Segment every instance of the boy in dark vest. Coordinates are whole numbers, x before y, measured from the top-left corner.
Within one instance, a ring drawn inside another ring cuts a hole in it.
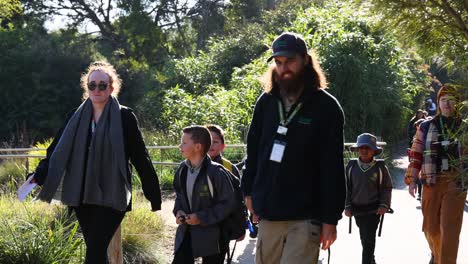
[[[375,136],[369,133],[365,133],[358,136],[357,141],[350,149],[357,150],[359,154],[359,158],[350,160],[346,169],[346,175],[347,191],[345,209],[345,215],[349,217],[355,216],[356,223],[359,228],[361,243],[363,248],[362,255],[362,264],[376,264],[374,254],[375,249],[376,233],[379,222],[380,216],[384,215],[390,207],[391,203],[392,182],[391,177],[383,160],[378,160],[374,157],[381,153],[382,149],[376,145],[377,140]]]
[[[191,126],[183,129],[183,135],[181,139],[180,150],[182,155],[186,160],[181,163],[175,174],[173,185],[176,193],[176,197],[173,211],[178,225],[175,241],[175,253],[173,264],[187,264],[194,263],[194,258],[203,257],[203,264],[223,264],[229,241],[223,238],[221,231],[221,223],[231,212],[235,205],[234,191],[227,174],[220,165],[212,162],[207,153],[211,145],[211,138],[209,130],[202,126]]]
[[[210,124],[206,126],[210,132],[212,140],[212,143],[208,153],[212,161],[216,162],[222,165],[240,179],[240,174],[238,168],[235,166],[228,160],[222,156],[222,152],[223,152],[226,146],[225,144],[224,131],[221,127],[217,125]]]

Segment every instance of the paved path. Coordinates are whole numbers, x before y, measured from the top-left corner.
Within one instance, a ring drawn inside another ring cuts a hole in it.
[[[395,169],[391,171],[394,176],[394,188],[393,193],[392,206],[395,210],[394,215],[386,215],[381,237],[377,238],[376,255],[376,261],[380,264],[426,264],[429,262],[430,254],[424,235],[421,230],[422,222],[422,217],[420,209],[420,202],[410,196],[402,181],[403,173],[404,169],[407,165],[406,157],[394,160]],[[338,224],[338,238],[331,249],[331,258],[330,262],[333,264],[359,264],[361,260],[361,248],[357,226],[353,220],[352,234],[348,234],[348,218],[344,217]],[[254,264],[255,239],[246,238],[243,242],[238,243],[232,263],[245,264]],[[458,258],[458,264],[468,264],[468,201],[464,213],[464,222],[460,239],[459,253]],[[319,259],[321,264],[327,263],[328,254],[322,250]],[[172,204],[165,202],[162,207],[172,206]]]

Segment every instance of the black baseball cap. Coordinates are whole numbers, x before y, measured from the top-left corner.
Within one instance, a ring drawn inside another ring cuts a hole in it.
[[[275,57],[282,56],[290,58],[294,57],[298,54],[305,55],[307,52],[307,47],[305,42],[303,38],[297,34],[289,32],[284,32],[273,41],[272,46],[273,53],[271,57],[267,61],[271,61]]]

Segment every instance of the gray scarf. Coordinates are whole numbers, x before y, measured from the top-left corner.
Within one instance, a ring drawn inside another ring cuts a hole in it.
[[[130,201],[131,195],[131,184],[128,180],[125,156],[121,115],[119,102],[115,97],[111,96],[97,124],[88,148],[87,142],[93,110],[92,104],[89,98],[82,103],[71,118],[66,126],[49,162],[48,174],[38,198],[45,201],[50,202],[54,198],[69,206],[78,206],[83,203],[110,207],[120,211],[125,211]]]

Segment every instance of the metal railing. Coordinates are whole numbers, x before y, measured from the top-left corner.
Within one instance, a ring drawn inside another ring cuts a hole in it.
[[[24,159],[25,163],[26,173],[30,172],[29,171],[29,159],[42,159],[46,157],[46,155],[30,154],[28,152],[41,151],[46,151],[46,148],[3,148],[5,149],[0,149],[0,153],[7,153],[5,154],[0,154],[0,159]],[[171,150],[175,150],[179,148],[179,146],[147,146],[147,150],[159,150],[161,159],[166,156],[165,151]],[[152,160],[153,165],[161,167],[161,168],[165,166],[174,167],[178,166],[181,162],[170,162],[156,161]],[[245,150],[245,144],[229,144],[225,146],[228,149],[236,148]],[[20,152],[22,154],[16,154]]]
[[[5,149],[0,149],[0,153],[8,153],[6,154],[0,154],[0,159],[25,159],[25,166],[27,171],[29,171],[29,158],[37,158],[41,159],[46,157],[45,155],[29,154],[29,152],[38,151],[45,151],[45,148],[3,148]],[[170,150],[178,149],[180,146],[147,146],[148,150],[160,150],[160,157],[165,157],[165,151]],[[156,161],[152,161],[153,164],[157,166],[169,166],[174,167],[179,165],[179,162],[170,162]],[[237,148],[238,149],[243,149],[243,153],[245,154],[245,150],[246,146],[245,144],[230,144],[226,145],[227,149]],[[382,146],[387,146],[386,142],[377,142],[377,145]],[[348,148],[355,143],[344,143],[344,147]],[[15,154],[20,153],[22,154]]]

